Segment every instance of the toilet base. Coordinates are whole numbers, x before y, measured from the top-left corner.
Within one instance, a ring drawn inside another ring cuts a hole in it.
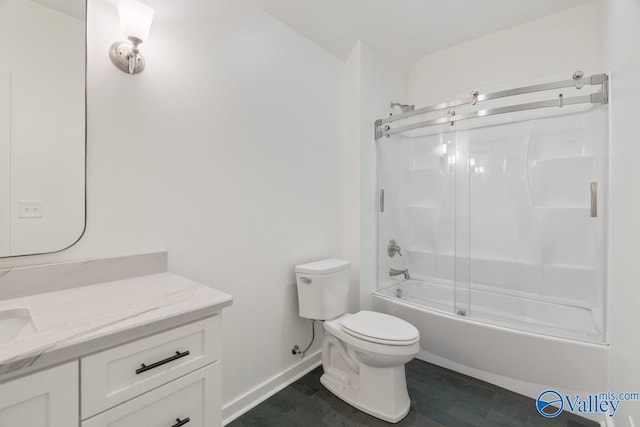
[[[369,387],[365,384],[361,384],[362,390],[352,385],[346,385],[342,382],[324,373],[320,379],[321,384],[339,398],[359,410],[382,420],[392,423],[396,423],[402,420],[408,413],[410,409],[410,400],[406,390],[406,384],[404,374],[404,365],[398,368],[402,370],[401,380],[399,381],[397,376],[391,375],[396,378],[393,383],[401,382],[403,384],[394,384],[396,387],[386,388],[375,388]],[[380,371],[380,368],[365,367],[361,365],[360,378],[367,377],[367,373],[361,371],[364,370]],[[397,392],[390,395],[386,395],[392,390]],[[389,397],[395,402],[388,402]],[[376,372],[370,372],[375,376]],[[388,371],[389,367],[384,369]],[[383,407],[386,411],[381,410]]]

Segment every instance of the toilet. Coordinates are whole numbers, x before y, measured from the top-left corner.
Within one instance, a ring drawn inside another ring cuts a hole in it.
[[[406,384],[405,365],[419,352],[419,332],[413,325],[401,319],[386,314],[363,310],[354,314],[347,313],[350,267],[350,262],[337,259],[326,259],[295,267],[300,317],[324,321],[324,336],[322,346],[322,364],[324,372],[320,380],[325,387],[338,397],[356,408],[375,417],[395,424],[406,416],[411,406]]]

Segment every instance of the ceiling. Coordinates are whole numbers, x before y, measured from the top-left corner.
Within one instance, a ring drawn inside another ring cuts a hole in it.
[[[82,0],[33,0],[36,3],[38,3],[46,7],[60,12],[83,21],[85,20],[85,2]]]
[[[358,40],[363,41],[406,71],[421,57],[430,53],[527,22],[560,11],[589,2],[594,0],[371,0],[255,0],[260,7],[276,18],[341,59],[347,58]]]

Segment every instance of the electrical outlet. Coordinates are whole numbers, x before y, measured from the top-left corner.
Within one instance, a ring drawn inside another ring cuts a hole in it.
[[[19,201],[19,218],[39,218],[43,217],[43,201],[35,201]]]

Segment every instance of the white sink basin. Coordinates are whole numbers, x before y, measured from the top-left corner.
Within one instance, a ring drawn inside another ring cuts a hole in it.
[[[29,310],[24,308],[18,308],[16,309],[12,309],[0,311],[0,345],[4,344],[29,335],[36,331]]]

